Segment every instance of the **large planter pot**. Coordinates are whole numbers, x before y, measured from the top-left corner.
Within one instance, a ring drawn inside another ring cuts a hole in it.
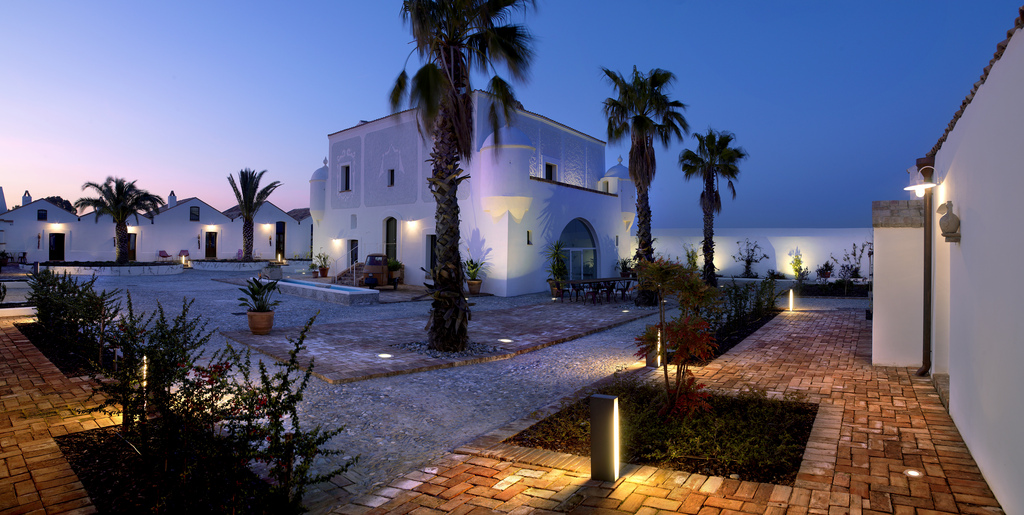
[[[260,312],[247,311],[249,330],[255,335],[264,335],[269,334],[273,326],[274,316],[274,311]]]
[[[470,294],[479,294],[482,284],[482,280],[467,280],[468,290]]]
[[[321,267],[319,270],[320,277],[325,277],[323,278],[329,277],[329,268]]]

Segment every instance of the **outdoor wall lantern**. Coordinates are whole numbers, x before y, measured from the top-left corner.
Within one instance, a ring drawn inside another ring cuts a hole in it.
[[[591,425],[591,475],[594,480],[613,482],[619,478],[619,428],[617,396],[595,394],[590,397]]]
[[[946,242],[960,242],[961,236],[959,232],[960,222],[959,218],[952,212],[952,201],[947,201],[936,210],[937,214],[942,215],[939,221],[939,226],[942,234]]]
[[[932,165],[925,165],[917,168],[921,176],[921,182],[916,182],[916,179],[912,179],[916,183],[904,188],[904,190],[910,191],[914,191],[917,197],[920,198],[924,197],[927,190],[936,186],[933,180],[934,169]],[[916,170],[913,168],[907,171]]]
[[[41,247],[41,233],[37,233],[37,249],[40,249]]]

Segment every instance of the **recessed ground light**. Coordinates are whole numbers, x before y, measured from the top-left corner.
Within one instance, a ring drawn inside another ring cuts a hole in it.
[[[382,354],[378,354],[377,357],[382,358],[390,358],[394,357],[390,354],[384,353],[380,353]]]
[[[497,340],[502,343],[511,343],[514,341],[511,339],[504,338]]]
[[[915,469],[908,469],[904,472],[906,476],[913,477],[919,477],[923,475],[924,474],[920,471]]]
[[[622,310],[623,313],[627,313],[630,311],[628,310]]]

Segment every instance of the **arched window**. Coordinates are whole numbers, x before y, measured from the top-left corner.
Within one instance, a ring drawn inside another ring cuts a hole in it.
[[[394,217],[389,217],[384,220],[385,238],[384,252],[389,260],[397,260],[397,221]]]
[[[567,224],[559,238],[565,245],[568,258],[568,264],[570,275],[570,280],[583,279],[592,279],[597,277],[596,273],[598,269],[597,256],[597,250],[594,237],[590,229],[583,219],[577,218]]]

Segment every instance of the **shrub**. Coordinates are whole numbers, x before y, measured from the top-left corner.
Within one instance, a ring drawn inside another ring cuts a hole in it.
[[[824,261],[826,262],[817,267],[815,272],[818,280],[821,283],[825,283],[831,276],[834,271],[834,267],[830,261]]]
[[[741,277],[746,278],[756,278],[759,276],[753,270],[753,265],[765,259],[768,259],[768,256],[755,240],[752,244],[749,239],[745,239],[744,242],[737,241],[738,249],[738,254],[732,256],[735,261],[744,263],[744,270]]]
[[[105,344],[106,334],[119,310],[119,305],[115,300],[120,290],[96,292],[94,286],[96,277],[80,281],[76,278],[65,273],[58,275],[48,270],[30,276],[28,302],[35,304],[39,325],[48,339],[62,342],[71,349],[74,354],[81,356],[99,355],[98,361],[102,361],[102,352]]]

